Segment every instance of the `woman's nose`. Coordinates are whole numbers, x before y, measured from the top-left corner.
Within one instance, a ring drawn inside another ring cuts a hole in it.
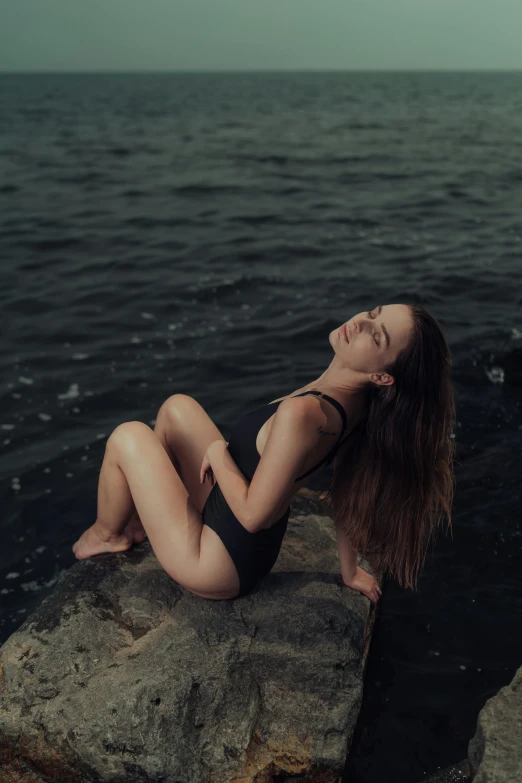
[[[364,322],[365,320],[363,316],[359,317],[361,318],[355,319],[354,320],[354,326],[356,330],[357,334],[358,332],[359,334],[364,327]]]

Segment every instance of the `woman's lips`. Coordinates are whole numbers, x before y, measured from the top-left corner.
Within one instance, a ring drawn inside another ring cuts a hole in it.
[[[346,328],[346,324],[341,327],[340,331],[345,340],[349,343],[348,333],[347,332]]]

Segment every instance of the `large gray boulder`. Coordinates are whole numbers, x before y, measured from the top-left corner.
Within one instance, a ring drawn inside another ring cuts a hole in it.
[[[276,568],[247,596],[234,600],[212,601],[198,598],[178,585],[161,568],[148,542],[120,554],[106,554],[74,564],[51,594],[0,649],[0,783],[81,782],[148,783],[267,783],[296,775],[300,781],[339,783],[361,704],[364,670],[375,611],[368,598],[342,584],[333,523],[325,507],[309,496],[295,496],[287,533]]]
[[[504,687],[493,697],[487,701],[478,716],[476,733],[468,745],[468,756],[473,777],[473,783],[520,783],[522,779],[522,666],[517,671],[511,683]]]

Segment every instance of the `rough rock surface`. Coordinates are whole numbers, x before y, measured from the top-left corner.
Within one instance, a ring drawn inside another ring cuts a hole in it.
[[[296,496],[281,554],[274,570],[247,596],[234,600],[212,601],[198,598],[178,585],[162,570],[148,542],[122,553],[101,555],[74,564],[51,594],[0,649],[0,780],[4,783],[78,782],[144,783],[269,783],[291,777],[304,782],[339,783],[361,704],[364,670],[375,609],[368,599],[342,584],[333,524],[324,505],[307,496]]]
[[[476,733],[468,745],[468,756],[473,777],[473,783],[519,783],[522,779],[522,666],[517,671],[511,683],[503,688],[493,697],[487,701],[478,716]]]

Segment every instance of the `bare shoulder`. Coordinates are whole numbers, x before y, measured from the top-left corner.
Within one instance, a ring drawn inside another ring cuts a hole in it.
[[[320,398],[313,395],[308,395],[300,397],[288,397],[279,404],[278,411],[281,411],[281,418],[286,417],[293,420],[308,422],[317,422],[318,425],[325,422],[325,415],[320,403]]]
[[[321,435],[321,428],[324,428],[327,420],[316,399],[310,396],[287,398],[281,402],[275,415],[273,424],[271,428],[278,439],[287,440],[290,449],[304,457],[318,445]]]
[[[301,397],[286,398],[280,405],[275,418],[280,423],[275,425],[277,430],[283,437],[287,437],[292,441],[294,448],[301,452],[303,459],[308,455],[317,461],[318,452],[322,456],[322,449],[331,447],[331,442],[341,434],[341,424],[338,412],[334,409],[330,410],[325,407],[323,401],[317,396],[308,395]]]

